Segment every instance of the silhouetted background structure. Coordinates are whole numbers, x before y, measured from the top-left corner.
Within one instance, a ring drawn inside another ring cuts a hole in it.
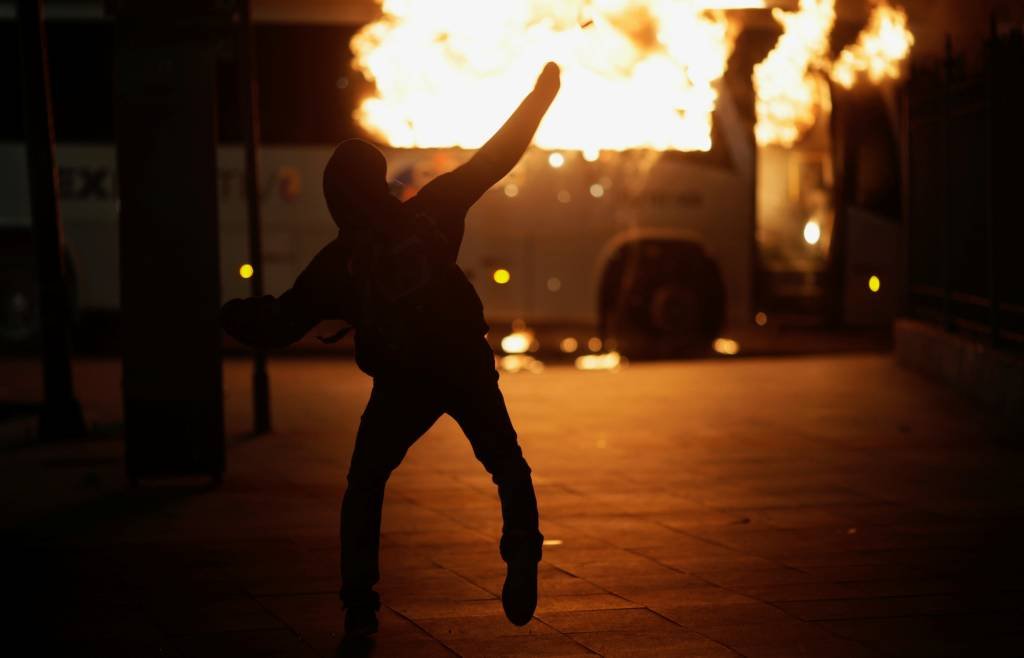
[[[940,65],[914,72],[908,92],[907,154],[910,177],[907,193],[909,265],[908,312],[915,317],[995,346],[1020,351],[1024,348],[1024,258],[1020,257],[1024,239],[1024,198],[1021,194],[1019,176],[1024,145],[1024,94],[1020,83],[1024,62],[1020,30],[1001,34],[993,22],[992,33],[982,52],[965,53],[950,39],[947,53]]]

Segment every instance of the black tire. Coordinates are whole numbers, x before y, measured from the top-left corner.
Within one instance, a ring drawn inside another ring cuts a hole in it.
[[[601,307],[602,329],[609,345],[634,358],[664,358],[694,356],[706,353],[723,326],[725,311],[725,290],[718,267],[697,244],[680,242],[645,241],[624,246],[610,261],[603,276],[601,290]]]

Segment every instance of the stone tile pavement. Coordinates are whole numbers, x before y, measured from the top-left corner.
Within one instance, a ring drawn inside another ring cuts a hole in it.
[[[5,439],[0,465],[4,502],[5,589],[15,614],[7,613],[9,655],[185,656],[662,656],[717,657],[1024,656],[1023,443],[997,422],[950,391],[897,368],[885,355],[635,364],[618,373],[582,373],[563,367],[503,377],[503,387],[534,472],[547,544],[540,572],[540,602],[535,621],[523,629],[505,622],[498,597],[504,569],[497,552],[500,515],[493,487],[453,422],[444,418],[411,451],[388,488],[383,535],[382,630],[371,645],[341,641],[341,613],[336,597],[338,505],[358,417],[370,384],[346,361],[301,359],[272,362],[275,434],[247,438],[247,365],[235,360],[226,365],[230,471],[220,489],[195,481],[167,481],[127,490],[116,436],[118,372],[114,362],[77,363],[76,374],[89,418],[99,427],[116,428],[85,444],[46,446]],[[1,394],[6,402],[38,395],[38,374],[30,363],[7,361]],[[24,431],[8,421],[0,434]]]

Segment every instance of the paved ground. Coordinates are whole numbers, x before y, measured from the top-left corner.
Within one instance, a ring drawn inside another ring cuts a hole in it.
[[[967,402],[876,355],[635,365],[618,373],[582,373],[563,367],[503,377],[503,386],[535,474],[546,545],[537,618],[522,630],[505,622],[497,597],[503,572],[497,552],[498,508],[493,488],[452,421],[444,418],[413,450],[390,484],[385,513],[382,631],[372,647],[340,644],[341,613],[336,600],[337,512],[356,422],[370,386],[347,361],[279,361],[273,364],[275,435],[244,439],[247,396],[245,366],[228,364],[229,474],[221,489],[176,482],[126,492],[115,437],[73,446],[19,446],[27,425],[6,421],[0,474],[7,513],[3,537],[8,597],[23,614],[8,621],[42,656],[50,643],[70,643],[77,656],[315,656],[334,655],[421,656],[686,656],[701,657],[1024,656],[1022,542],[1024,445]],[[85,362],[77,368],[84,404],[100,435],[116,436],[118,372],[111,362]],[[34,367],[6,362],[1,393],[5,401],[30,399],[39,388]]]

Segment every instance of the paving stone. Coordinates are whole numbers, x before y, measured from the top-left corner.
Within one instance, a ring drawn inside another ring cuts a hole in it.
[[[549,625],[535,620],[524,626],[515,626],[505,618],[504,614],[493,614],[468,617],[421,619],[417,625],[434,637],[443,642],[450,640],[482,640],[510,636],[554,634],[558,632]]]
[[[749,603],[700,603],[678,606],[655,606],[656,611],[680,625],[692,629],[700,630],[702,627],[747,624],[759,624],[792,623],[796,618],[778,607],[758,602]]]
[[[689,658],[739,658],[739,654],[716,642],[700,635],[679,629],[666,631],[642,632],[610,631],[574,633],[570,637],[600,655],[610,658],[639,658],[643,657],[658,658],[666,656],[685,656]]]
[[[19,628],[40,645],[39,655],[121,655],[521,656],[560,655],[856,658],[882,655],[995,657],[1024,655],[1019,621],[1024,494],[1018,485],[1024,453],[991,440],[985,415],[948,391],[898,369],[884,355],[828,358],[636,364],[618,373],[582,373],[556,366],[539,375],[502,376],[502,384],[537,486],[545,545],[537,618],[521,629],[505,621],[499,598],[505,567],[497,551],[502,519],[495,489],[453,420],[444,417],[412,449],[389,483],[383,519],[381,633],[370,643],[344,642],[339,601],[337,515],[358,419],[370,385],[347,361],[271,359],[276,434],[242,440],[250,425],[248,361],[226,363],[229,474],[223,487],[165,484],[122,493],[123,480],[114,480],[99,493],[77,492],[62,479],[76,463],[110,462],[102,478],[121,478],[122,447],[118,442],[36,446],[6,453],[0,463],[0,486],[20,527],[4,534],[5,563],[19,565],[9,585],[24,618],[51,621],[48,636]],[[119,373],[116,362],[76,363],[76,371],[89,373],[91,400],[116,414]],[[4,374],[4,386],[14,390],[29,378]]]
[[[538,601],[537,613],[555,612],[577,610],[598,610],[631,608],[638,607],[637,604],[621,597],[610,594],[584,594],[582,595],[562,595],[548,596]]]
[[[226,658],[254,656],[281,658],[310,658],[322,655],[312,647],[304,643],[299,636],[288,630],[269,630],[211,633],[175,638],[171,641],[171,646],[183,655],[198,658]]]
[[[829,656],[835,658],[864,658],[880,655],[856,641],[843,638],[809,624],[794,622],[789,623],[749,624],[703,627],[700,633],[748,657],[761,658],[788,656],[799,657]]]
[[[506,637],[498,637],[482,639],[455,638],[448,639],[443,642],[457,654],[466,658],[491,658],[544,656],[548,657],[593,655],[592,651],[570,638],[560,634],[547,634],[525,635],[515,637],[513,642]]]
[[[945,595],[918,596],[830,600],[780,602],[775,605],[801,619],[810,621],[911,616],[963,610],[965,606],[953,596]]]
[[[551,611],[539,613],[538,618],[546,624],[563,633],[604,632],[610,631],[621,632],[675,632],[679,630],[679,626],[662,616],[645,608],[627,608],[629,609],[597,610],[580,610],[560,612]]]
[[[162,630],[170,636],[187,635],[210,632],[255,630],[270,629],[283,627],[283,623],[269,612],[254,599],[249,597],[236,597],[212,599],[180,597],[166,598],[147,606],[149,615]]]

